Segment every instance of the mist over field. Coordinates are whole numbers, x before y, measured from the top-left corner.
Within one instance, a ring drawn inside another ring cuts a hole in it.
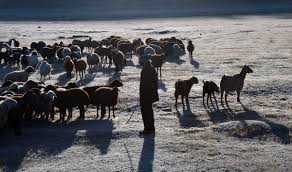
[[[101,1],[91,0],[82,1],[76,0],[48,1],[30,0],[21,2],[14,0],[0,0],[0,20],[10,21],[11,20],[98,20],[143,18],[153,18],[176,17],[204,16],[225,15],[252,14],[269,14],[286,13],[292,11],[292,2],[288,0],[279,0],[281,1],[269,0],[266,1],[262,0],[235,0],[222,0],[218,1],[214,0],[157,0],[159,1],[151,0],[145,0],[141,1],[131,0],[99,0]]]

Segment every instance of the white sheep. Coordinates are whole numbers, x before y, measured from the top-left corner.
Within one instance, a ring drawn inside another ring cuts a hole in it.
[[[6,49],[6,51],[16,50],[20,50],[23,48],[17,47],[13,47],[6,43],[4,43],[3,42],[2,47]]]
[[[97,66],[99,63],[99,56],[95,53],[91,53],[93,54],[87,54],[86,59],[87,57],[87,62],[89,66],[89,68],[94,67],[92,66]]]
[[[250,69],[246,64],[242,69],[240,73],[232,76],[228,76],[224,75],[221,80],[220,84],[221,98],[221,102],[223,106],[223,94],[225,90],[225,102],[228,106],[227,99],[228,93],[231,92],[236,91],[237,93],[237,102],[240,102],[240,93],[244,85],[244,81],[247,73],[253,73],[252,69]]]
[[[65,47],[65,48],[62,49],[62,56],[65,57],[70,56],[71,52],[72,53],[70,48]]]
[[[35,110],[36,112],[36,114],[41,114],[41,116],[46,118],[47,120],[49,117],[49,113],[50,115],[51,110],[53,107],[53,103],[54,101],[57,97],[55,93],[53,91],[49,90],[48,92],[41,92],[39,98],[40,101],[38,102]],[[53,118],[53,116],[50,117]]]
[[[183,50],[181,48],[178,44],[174,44],[172,48],[172,55],[173,57],[178,59],[180,55],[181,56],[183,54]]]
[[[163,49],[159,46],[154,44],[150,44],[148,45],[154,49],[156,54],[162,54],[163,53]]]
[[[151,55],[156,54],[155,49],[149,46],[147,46],[144,50],[143,56],[144,55]]]
[[[15,71],[11,72],[7,74],[6,75],[4,78],[4,82],[9,80],[15,82],[24,82],[28,80],[28,78],[32,72],[33,73],[35,71],[33,67],[31,66],[27,66],[25,70]]]
[[[40,77],[41,75],[40,79],[41,81],[43,77],[44,80],[46,76],[49,75],[49,78],[50,80],[51,66],[47,61],[43,61],[40,65],[39,67]]]
[[[39,62],[39,55],[38,57],[37,52],[33,51],[30,55],[22,55],[21,57],[21,61],[25,62],[26,63],[22,63],[23,67],[26,67],[26,65],[29,66],[31,66],[35,68],[38,64]]]
[[[7,123],[8,119],[8,115],[9,111],[17,105],[17,101],[16,101],[12,99],[9,98],[5,99],[6,100],[0,102],[0,128],[3,128]]]

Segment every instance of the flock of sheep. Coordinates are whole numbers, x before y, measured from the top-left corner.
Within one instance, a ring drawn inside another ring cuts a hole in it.
[[[59,120],[63,122],[66,116],[66,111],[68,111],[67,120],[71,120],[74,107],[78,107],[80,114],[79,119],[84,120],[85,116],[85,106],[92,105],[96,106],[97,110],[97,118],[99,118],[99,107],[101,107],[101,116],[104,117],[106,112],[106,107],[108,107],[108,117],[110,117],[111,109],[115,118],[114,107],[117,103],[119,88],[124,85],[119,80],[115,80],[106,85],[99,85],[80,88],[75,82],[69,82],[66,86],[52,85],[46,85],[42,82],[48,77],[49,80],[53,64],[57,61],[63,63],[67,78],[72,78],[72,73],[75,69],[76,80],[78,76],[82,79],[87,70],[95,68],[114,65],[116,72],[122,72],[123,67],[127,65],[127,61],[132,58],[133,54],[137,55],[141,66],[148,59],[161,75],[161,68],[166,59],[178,59],[187,50],[191,58],[194,50],[194,46],[190,40],[186,48],[182,41],[174,37],[157,40],[152,38],[146,38],[145,43],[139,38],[132,41],[118,36],[111,36],[100,41],[95,41],[90,38],[83,41],[77,40],[73,40],[71,44],[66,45],[62,42],[49,45],[42,41],[31,43],[30,48],[24,47],[19,47],[19,42],[14,39],[12,39],[7,42],[0,42],[0,65],[3,60],[6,65],[18,65],[22,70],[10,72],[4,78],[0,91],[0,128],[8,126],[13,127],[15,135],[21,135],[21,123],[23,119],[28,120],[36,118],[49,119],[54,120],[55,108],[58,109],[60,116]],[[223,76],[220,83],[221,101],[223,104],[223,95],[225,91],[225,102],[230,91],[236,91],[238,96],[237,100],[240,101],[240,91],[242,90],[246,74],[254,72],[248,66],[244,66],[239,74],[232,76]],[[187,104],[189,94],[193,84],[199,83],[197,77],[193,77],[188,80],[180,80],[175,83],[175,105],[177,105],[177,99],[181,95],[183,107],[185,97]],[[203,88],[203,102],[206,93],[207,95],[207,103],[213,94],[216,101],[214,92],[219,92],[219,88],[213,81],[205,81]],[[39,68],[40,77],[40,81],[34,81],[29,79],[30,75]]]

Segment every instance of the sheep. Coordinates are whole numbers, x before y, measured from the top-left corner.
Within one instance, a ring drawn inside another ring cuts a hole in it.
[[[62,50],[61,55],[62,53],[62,57],[65,57],[70,56],[71,52],[72,53],[70,48],[64,47]]]
[[[33,67],[31,66],[29,66],[25,68],[25,70],[18,71],[14,71],[7,74],[6,75],[4,78],[4,81],[11,80],[11,81],[15,81],[24,82],[28,80],[28,77],[31,76],[29,75],[35,71]]]
[[[179,56],[182,55],[183,51],[179,45],[178,44],[174,44],[172,48],[172,57],[178,59],[179,59]]]
[[[10,56],[10,52],[9,51],[1,52],[1,47],[0,50],[0,65],[2,61],[3,58],[4,63],[7,64],[8,62],[8,60]]]
[[[105,106],[108,106],[109,110],[109,114],[108,118],[110,118],[110,110],[112,106],[113,116],[115,118],[114,110],[114,106],[117,104],[118,94],[119,91],[117,87],[112,88],[110,87],[101,87],[97,89],[94,94],[94,98],[93,102],[97,107],[97,119],[99,116],[99,112],[98,114],[99,109],[99,105],[100,105],[104,108],[101,109],[101,116],[104,117],[105,113]]]
[[[130,59],[132,59],[132,53],[134,50],[134,45],[131,43],[121,43],[117,45],[119,46],[116,48],[125,54],[130,53]]]
[[[113,62],[116,68],[117,73],[118,71],[122,71],[123,64],[124,64],[126,60],[125,57],[124,53],[118,50],[113,50],[111,54],[112,54],[112,56]]]
[[[71,78],[72,76],[72,74],[71,74],[74,68],[74,63],[69,56],[65,56],[67,57],[64,59],[64,67],[66,72],[66,76],[67,78]]]
[[[135,55],[136,53],[139,57],[143,55],[144,53],[145,48],[149,46],[147,45],[142,45],[138,47],[135,49]]]
[[[36,82],[31,80],[29,80],[27,81],[22,84],[18,83],[14,83],[11,85],[9,86],[12,87],[12,86],[16,84],[18,85],[17,89],[17,93],[23,94],[24,93],[32,89],[33,88],[38,88],[39,86],[40,85]],[[10,89],[11,90],[13,88],[10,88]]]
[[[41,114],[41,116],[44,120],[44,118],[48,120],[49,118],[49,114],[51,114],[51,119],[54,120],[54,116],[52,112],[54,100],[58,97],[57,96],[53,91],[49,90],[48,92],[40,92],[39,96],[39,100],[36,105],[38,105],[34,108],[36,115]]]
[[[24,95],[17,97],[13,97],[13,99],[17,101],[17,102],[16,106],[9,111],[8,116],[8,121],[10,125],[14,128],[14,133],[17,137],[18,136],[22,134],[21,129],[22,117],[27,108],[35,102],[35,97],[36,95],[31,91],[27,91]]]
[[[186,103],[189,104],[189,100],[188,99],[190,91],[193,85],[193,84],[197,84],[198,83],[198,79],[195,77],[193,77],[187,80],[178,80],[175,84],[175,94],[174,92],[175,100],[175,105],[177,108],[177,100],[179,95],[181,95],[181,98],[183,106],[184,108],[184,103],[183,99],[186,98]]]
[[[8,118],[8,114],[10,110],[16,106],[17,102],[16,100],[10,98],[6,98],[5,100],[0,102],[0,128],[6,127],[4,126],[7,124]]]
[[[21,50],[21,48],[19,47],[13,47],[6,43],[3,43],[2,46],[3,47],[7,50],[5,51],[17,50]]]
[[[81,49],[79,45],[73,45],[70,47],[71,51],[72,52],[81,52]]]
[[[54,47],[44,47],[39,50],[39,52],[45,61],[47,59],[50,61],[48,62],[53,62],[53,58],[54,59],[57,52],[58,48],[57,46],[52,46]]]
[[[99,64],[99,56],[95,53],[91,53],[93,54],[87,54],[86,59],[87,57],[87,63],[89,66],[89,68],[96,66]]]
[[[194,45],[193,45],[191,40],[188,41],[187,49],[189,53],[189,57],[192,58],[193,57]]]
[[[164,54],[159,54],[161,55],[155,54],[150,56],[151,62],[151,63],[157,70],[157,76],[159,71],[160,71],[160,77],[162,76],[161,72],[161,68],[165,59],[165,58]]]
[[[80,51],[76,51],[78,52],[72,52],[70,55],[70,56],[73,60],[75,58],[80,59],[82,56]]]
[[[10,54],[12,54],[8,57],[10,58],[7,58],[7,62],[11,65],[13,65],[17,64],[18,67],[20,67],[19,62],[20,62],[20,58],[22,54],[23,53],[19,50],[11,50]]]
[[[31,66],[35,68],[38,65],[39,61],[38,57],[37,52],[34,51],[30,54],[32,55],[27,55],[25,54],[21,56],[20,61],[23,69],[24,68],[28,66]]]
[[[163,52],[163,50],[160,46],[152,44],[150,44],[148,45],[154,49],[156,54],[162,54]]]
[[[83,79],[83,76],[85,73],[87,66],[87,65],[86,61],[82,59],[78,59],[74,58],[73,61],[76,73],[76,80],[78,76],[78,72],[81,79],[82,77]]]
[[[137,50],[135,49],[142,45],[144,44],[142,40],[140,39],[142,38],[137,38],[139,39],[135,39],[132,41],[133,47],[134,45],[134,50]]]
[[[253,71],[249,66],[245,65],[244,65],[240,73],[232,76],[228,76],[224,75],[221,80],[220,85],[221,99],[221,103],[223,106],[223,94],[225,91],[225,99],[226,105],[228,105],[227,98],[227,97],[230,91],[231,92],[236,91],[237,93],[237,102],[240,102],[240,93],[244,85],[244,81],[247,73],[253,73]]]
[[[69,120],[72,118],[72,114],[73,108],[77,106],[79,108],[80,114],[79,119],[84,120],[85,116],[85,110],[84,105],[88,106],[90,102],[89,97],[89,96],[83,89],[77,88],[72,88],[65,90],[57,90],[54,86],[50,85],[49,85],[43,90],[46,92],[50,90],[52,90],[57,96],[57,97],[54,102],[54,106],[58,107],[60,112],[60,119],[63,123],[64,122],[66,114],[66,109],[68,109],[68,116],[67,120]]]
[[[47,75],[48,75],[50,80],[51,69],[51,65],[46,61],[43,61],[39,66],[40,78],[40,82],[43,78],[44,80]]]
[[[155,49],[149,46],[147,46],[144,50],[143,56],[144,55],[151,55],[156,54],[156,53]]]
[[[148,46],[152,41],[158,41],[156,39],[150,38],[146,38],[145,42]]]
[[[94,93],[98,88],[103,87],[112,87],[110,88],[116,87],[120,87],[124,85],[120,82],[122,81],[116,80],[115,80],[106,85],[102,86],[94,86],[84,87],[83,90],[87,92],[89,96],[90,100],[90,104],[93,104],[93,101]]]
[[[208,100],[210,99],[212,102],[212,96],[211,98],[212,94],[215,100],[217,106],[217,101],[214,93],[216,92],[219,93],[219,87],[212,81],[203,81],[203,104],[205,107],[205,103],[204,98],[205,98],[205,94],[207,94],[207,106],[209,102]]]
[[[107,58],[107,57],[109,58],[111,54],[111,48],[113,47],[107,47],[107,48],[101,46],[97,47],[94,51],[94,53],[98,54],[101,58],[100,63],[102,64],[106,64]],[[112,61],[110,58],[109,63],[111,66]]]

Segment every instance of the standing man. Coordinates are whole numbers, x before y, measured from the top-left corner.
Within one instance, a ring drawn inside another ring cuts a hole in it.
[[[142,117],[144,125],[144,130],[138,134],[150,134],[155,133],[154,120],[152,104],[155,102],[159,101],[158,91],[158,80],[157,73],[155,69],[151,64],[149,60],[145,60],[143,68],[141,72],[140,87],[140,102]]]

